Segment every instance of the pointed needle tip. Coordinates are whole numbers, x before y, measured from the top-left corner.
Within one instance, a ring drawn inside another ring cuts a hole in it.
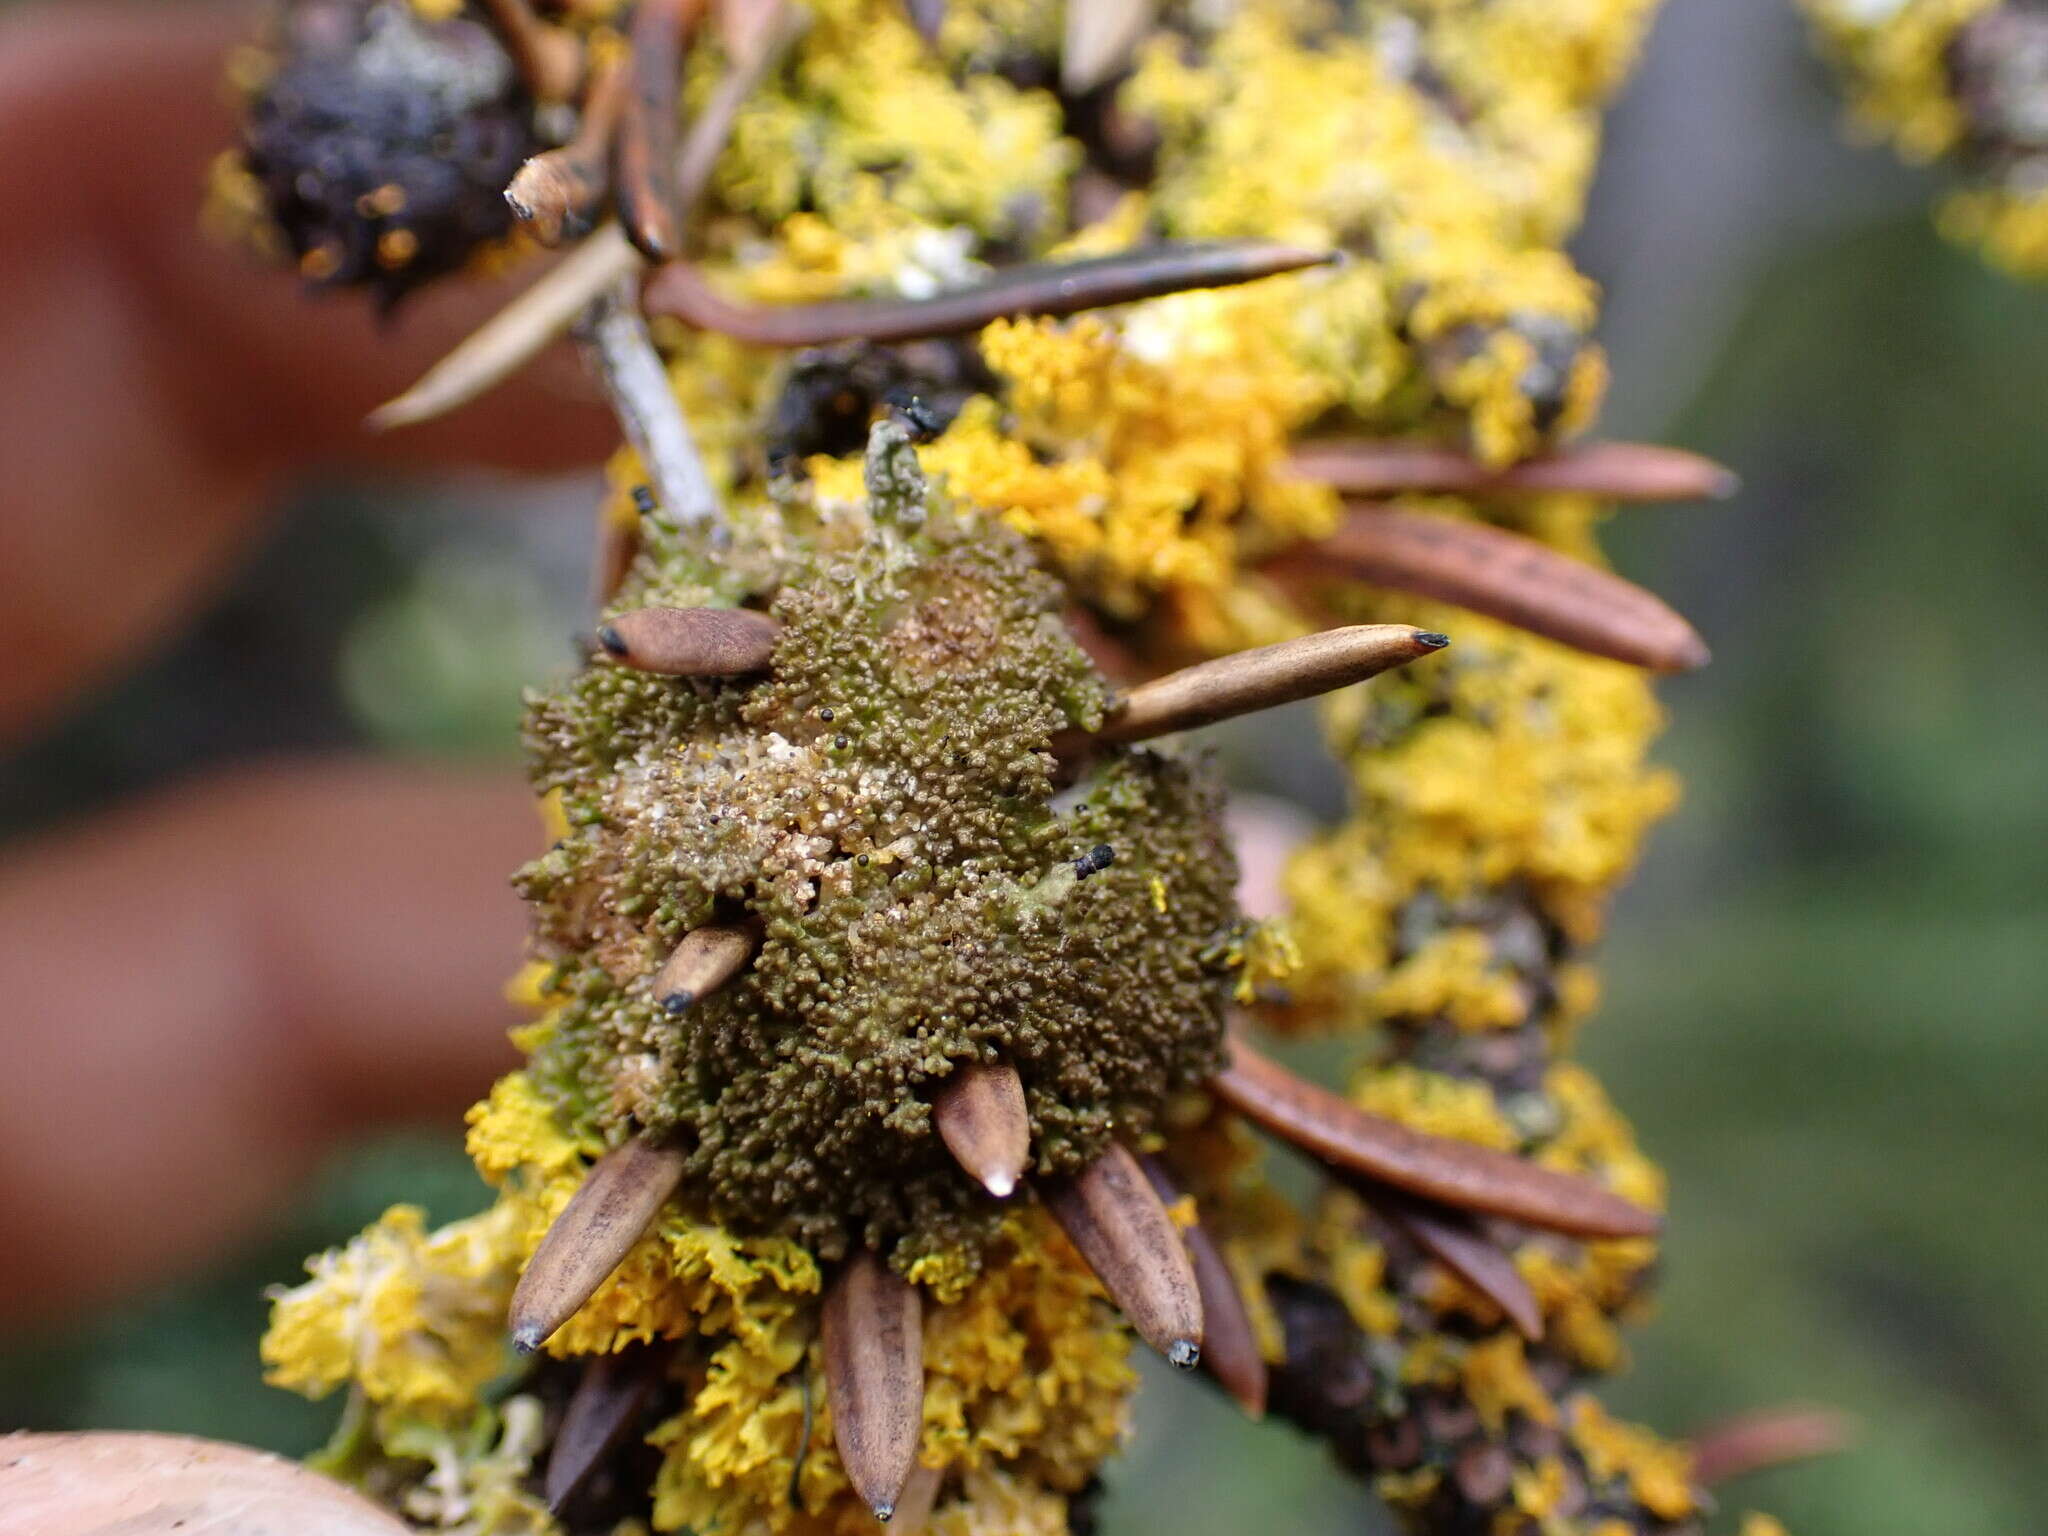
[[[1166,1352],[1166,1357],[1173,1366],[1182,1370],[1192,1370],[1198,1365],[1200,1358],[1200,1349],[1198,1344],[1192,1340],[1183,1338],[1173,1341]]]
[[[530,1355],[538,1351],[545,1338],[539,1327],[528,1325],[513,1330],[512,1339],[515,1350],[522,1355]]]
[[[890,1521],[894,1513],[894,1504],[885,1502],[873,1505],[873,1512],[876,1519],[880,1522],[885,1524]]]
[[[366,430],[375,433],[381,433],[412,424],[422,418],[408,396],[401,395],[375,408],[364,417],[363,424]]]
[[[1017,1184],[1015,1177],[1005,1172],[988,1175],[982,1180],[984,1186],[993,1197],[1000,1200],[1009,1198],[1015,1191]]]
[[[1439,650],[1448,646],[1451,642],[1450,636],[1441,632],[1419,631],[1413,637],[1416,643],[1432,650]]]
[[[1706,492],[1711,500],[1727,500],[1739,495],[1743,488],[1743,481],[1739,474],[1731,470],[1723,470],[1715,479]]]

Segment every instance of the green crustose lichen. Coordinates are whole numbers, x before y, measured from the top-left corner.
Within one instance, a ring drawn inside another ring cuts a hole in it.
[[[1025,1083],[1039,1173],[1075,1172],[1116,1136],[1143,1135],[1168,1096],[1217,1068],[1237,913],[1219,790],[1200,766],[1148,748],[1105,753],[1065,789],[1047,745],[1057,731],[1099,726],[1109,689],[1062,623],[1060,589],[1010,531],[926,488],[903,429],[884,424],[870,449],[865,506],[822,507],[795,490],[743,517],[721,538],[655,523],[619,606],[762,606],[784,624],[770,673],[755,679],[685,680],[632,671],[601,658],[559,690],[532,700],[529,728],[541,787],[560,790],[571,833],[519,876],[565,1005],[533,1068],[565,1117],[618,1138],[639,1127],[674,1136],[691,1152],[682,1198],[734,1229],[785,1231],[831,1257],[855,1241],[894,1249],[899,1264],[923,1253],[978,1250],[1000,1208],[952,1162],[930,1124],[930,1094],[957,1064],[1004,1058]],[[673,1014],[654,997],[653,976],[684,932],[708,922],[758,924],[760,951],[740,978]]]

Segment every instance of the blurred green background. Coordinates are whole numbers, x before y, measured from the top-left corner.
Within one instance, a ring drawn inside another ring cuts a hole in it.
[[[1609,997],[1585,1047],[1674,1179],[1675,1221],[1659,1318],[1639,1335],[1617,1405],[1675,1432],[1744,1408],[1804,1399],[1847,1407],[1863,1425],[1855,1453],[1732,1487],[1726,1507],[1777,1511],[1798,1536],[1863,1536],[1874,1528],[1997,1536],[2037,1527],[2047,1500],[2048,1231],[2037,1174],[2048,1161],[2048,568],[2048,292],[2007,282],[1929,233],[1930,180],[1835,143],[1833,102],[1787,14],[1751,0],[1675,0],[1626,103],[1579,255],[1608,285],[1616,377],[1608,428],[1698,446],[1739,467],[1747,489],[1732,506],[1631,511],[1612,530],[1618,563],[1692,615],[1717,649],[1715,666],[1665,689],[1674,724],[1662,755],[1686,775],[1690,795],[1619,905],[1605,954]],[[0,833],[49,822],[217,757],[366,740],[405,752],[506,755],[521,682],[564,663],[579,604],[585,486],[411,490],[328,485],[309,493],[227,599],[153,661],[0,773]],[[402,1197],[450,1219],[482,1203],[451,1124],[349,1150],[247,1250],[65,1336],[0,1345],[0,1426],[172,1428],[302,1452],[324,1436],[330,1411],[260,1387],[254,1355],[266,1286]],[[1366,1499],[1285,1428],[1244,1429],[1218,1401],[1156,1381],[1140,1403],[1138,1443],[1112,1473],[1107,1532],[1378,1529]]]

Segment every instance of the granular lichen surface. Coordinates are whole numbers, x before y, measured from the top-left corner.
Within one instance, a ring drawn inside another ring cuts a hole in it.
[[[560,1002],[533,1071],[561,1115],[614,1141],[639,1129],[677,1138],[690,1152],[683,1198],[740,1229],[782,1231],[833,1257],[849,1244],[910,1245],[898,1259],[977,1245],[998,1210],[948,1157],[930,1125],[929,1095],[961,1063],[1007,1059],[1025,1083],[1038,1171],[1075,1172],[1117,1135],[1143,1135],[1168,1095],[1214,1070],[1238,926],[1218,792],[1198,765],[1147,748],[1106,754],[1065,787],[1048,747],[1055,733],[1099,725],[1109,692],[1062,622],[1060,594],[1013,534],[926,491],[912,451],[885,425],[869,461],[867,505],[792,498],[744,523],[725,549],[673,530],[654,539],[620,607],[757,602],[783,624],[770,672],[757,679],[687,680],[633,671],[600,657],[565,687],[534,699],[529,724],[540,788],[558,797],[567,833],[521,875]],[[759,954],[734,983],[677,1010],[655,994],[654,976],[683,933],[710,922],[753,925]]]

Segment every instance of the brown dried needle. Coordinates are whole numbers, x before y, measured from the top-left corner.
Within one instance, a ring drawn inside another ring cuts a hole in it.
[[[726,984],[744,968],[759,946],[759,932],[752,923],[727,925],[704,925],[685,934],[657,974],[653,986],[653,996],[667,1013],[679,1014]]]
[[[824,1303],[822,1338],[835,1441],[850,1483],[880,1521],[890,1520],[915,1461],[922,1429],[924,1381],[921,1300],[915,1286],[894,1273],[878,1255],[864,1249],[850,1258],[830,1284]]]
[[[638,0],[630,24],[631,89],[615,141],[615,181],[621,222],[633,244],[648,261],[662,262],[680,253],[681,200],[676,175],[676,140],[683,57],[688,40],[702,11],[704,0]]]
[[[1201,1365],[1255,1422],[1264,1417],[1269,1387],[1269,1369],[1259,1350],[1248,1311],[1225,1257],[1209,1231],[1198,1220],[1180,1230],[1194,1272],[1203,1313],[1203,1340]],[[1169,1207],[1183,1197],[1174,1174],[1158,1156],[1144,1156],[1139,1162],[1157,1194]]]
[[[1347,495],[1378,497],[1406,492],[1486,495],[1541,492],[1572,493],[1631,503],[1725,498],[1737,493],[1741,482],[1734,472],[1700,454],[1656,444],[1600,442],[1573,445],[1502,467],[1488,466],[1450,444],[1398,439],[1330,439],[1302,442],[1290,455],[1288,469],[1296,476],[1325,483]]]
[[[598,638],[605,651],[622,665],[666,675],[698,677],[739,676],[767,670],[782,628],[771,616],[744,609],[649,607],[622,613],[598,629]]]
[[[1133,743],[1278,706],[1354,684],[1444,648],[1450,637],[1405,624],[1345,626],[1199,663],[1144,684],[1133,690],[1096,733],[1065,732],[1051,746],[1055,757],[1068,758],[1095,746]]]
[[[630,1344],[616,1353],[594,1357],[586,1366],[569,1401],[549,1450],[543,1489],[550,1510],[558,1513],[629,1427],[662,1380],[672,1347],[664,1343]]]
[[[1129,1150],[1113,1142],[1103,1154],[1079,1174],[1040,1185],[1040,1193],[1051,1213],[1140,1336],[1175,1366],[1190,1370],[1199,1362],[1204,1334],[1204,1312],[1193,1268],[1176,1226]]]
[[[1505,1251],[1478,1231],[1470,1216],[1409,1198],[1380,1185],[1359,1181],[1361,1195],[1391,1224],[1408,1235],[1427,1255],[1497,1305],[1517,1331],[1532,1341],[1541,1340],[1544,1330],[1543,1315],[1535,1294]]]
[[[535,1351],[580,1308],[628,1255],[681,1182],[685,1154],[642,1136],[613,1149],[592,1165],[583,1182],[545,1234],[516,1287],[508,1319],[515,1345],[523,1352]]]
[[[1245,241],[1165,246],[1067,262],[1023,264],[1001,270],[981,284],[915,300],[844,300],[802,305],[751,305],[725,300],[691,262],[670,262],[653,273],[642,296],[649,313],[674,316],[693,326],[759,346],[798,348],[852,340],[895,342],[967,333],[1003,318],[1064,315],[1193,289],[1229,286],[1332,262],[1333,253],[1271,242]]]
[[[969,1063],[958,1067],[940,1086],[933,1097],[932,1118],[941,1139],[963,1169],[997,1199],[1006,1199],[1014,1192],[1030,1160],[1030,1121],[1023,1086],[1015,1069],[1006,1063]]]
[[[1267,567],[1281,575],[1313,582],[1335,576],[1434,598],[1492,617],[1583,651],[1659,671],[1683,671],[1706,664],[1710,654],[1694,628],[1660,599],[1618,576],[1565,555],[1527,537],[1485,524],[1445,517],[1372,508],[1352,510],[1337,534],[1282,556]]]
[[[1432,1136],[1356,1108],[1344,1097],[1294,1075],[1232,1036],[1229,1065],[1208,1084],[1224,1103],[1264,1128],[1331,1165],[1445,1205],[1497,1215],[1571,1235],[1589,1237],[1637,1237],[1655,1235],[1661,1228],[1661,1218],[1588,1180],[1561,1174],[1508,1154],[1448,1138]]]
[[[1708,1488],[1768,1468],[1836,1453],[1848,1448],[1856,1438],[1856,1423],[1842,1412],[1822,1407],[1788,1406],[1743,1414],[1705,1427],[1690,1438],[1694,1482]]]

